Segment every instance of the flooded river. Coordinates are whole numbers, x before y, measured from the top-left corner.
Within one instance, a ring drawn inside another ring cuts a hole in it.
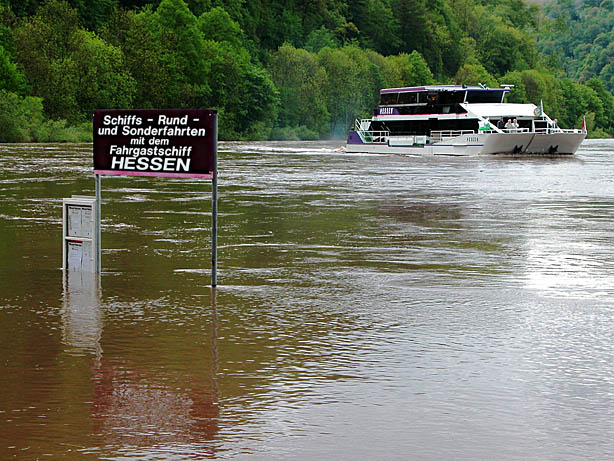
[[[62,197],[94,194],[90,145],[0,145],[0,459],[34,459],[63,456],[73,459],[295,459],[538,460],[607,459],[614,450],[614,141],[586,141],[576,156],[556,159],[432,158],[343,154],[335,150],[342,143],[220,143],[219,286],[214,296],[210,288],[210,238],[211,186],[209,181],[126,177],[102,177],[102,273],[100,283],[85,275],[64,276],[61,269]]]

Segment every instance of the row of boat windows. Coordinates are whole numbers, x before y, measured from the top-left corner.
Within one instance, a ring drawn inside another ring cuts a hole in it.
[[[433,105],[397,106],[393,108],[401,115],[433,114],[443,114],[452,113],[456,114],[468,112],[458,104],[454,104],[452,105]],[[393,115],[392,107],[388,108],[388,114],[384,108],[380,107],[379,112],[380,115]],[[376,112],[375,115],[379,115]]]
[[[473,119],[466,119],[462,120],[424,120],[400,121],[372,122],[370,129],[373,131],[388,131],[394,135],[429,135],[431,131],[448,131],[469,130],[478,131],[479,126],[477,120]]]
[[[482,90],[473,90],[469,91],[450,91],[438,92],[434,91],[426,92],[404,92],[384,93],[380,95],[380,106],[415,104],[440,105],[448,105],[457,104],[465,102],[470,103],[498,103],[503,102],[504,91]]]
[[[392,121],[372,121],[370,131],[388,131],[394,135],[428,135],[433,131],[449,131],[472,130],[477,132],[479,128],[478,120],[474,119],[450,120],[430,119],[432,120],[414,120]],[[520,122],[520,128],[531,128],[531,120],[524,120]]]

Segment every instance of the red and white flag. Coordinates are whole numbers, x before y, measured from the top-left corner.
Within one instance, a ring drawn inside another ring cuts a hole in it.
[[[586,128],[586,121],[584,116],[582,126],[581,125],[581,130],[582,132],[586,132],[587,131]]]

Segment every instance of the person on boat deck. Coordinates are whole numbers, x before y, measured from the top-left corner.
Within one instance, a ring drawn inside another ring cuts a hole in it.
[[[513,122],[511,118],[510,119],[509,118],[505,124],[505,129],[509,131],[511,131],[513,127]]]
[[[496,125],[498,129],[502,129],[504,126],[503,119],[499,119],[497,122],[497,125]]]
[[[519,126],[518,122],[516,118],[514,118],[513,123],[513,128],[514,130],[518,130]]]

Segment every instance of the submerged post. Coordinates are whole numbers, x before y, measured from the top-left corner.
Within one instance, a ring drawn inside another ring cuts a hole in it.
[[[96,200],[95,223],[95,231],[97,235],[96,241],[97,241],[95,250],[97,254],[97,265],[96,272],[100,274],[101,272],[101,178],[99,174],[95,174],[95,196]]]
[[[217,114],[214,114],[213,129],[214,133],[213,134],[214,139],[213,148],[212,190],[212,261],[211,284],[214,289],[217,285],[217,216],[218,212],[217,207],[217,181],[218,177],[217,158],[218,125]]]

